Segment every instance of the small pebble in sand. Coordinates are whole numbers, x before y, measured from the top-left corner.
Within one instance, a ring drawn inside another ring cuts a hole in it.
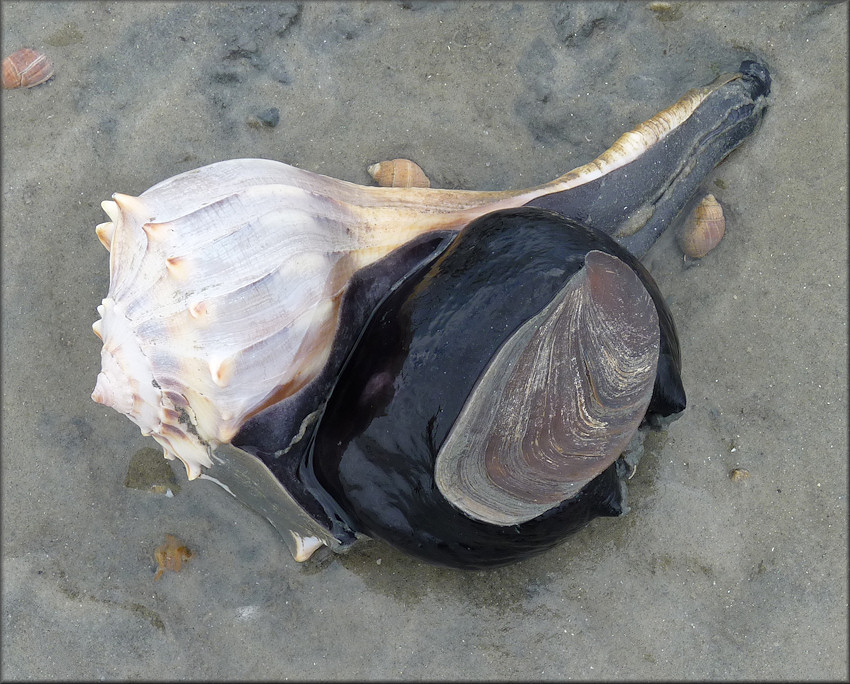
[[[180,572],[183,561],[187,561],[193,556],[193,552],[180,541],[175,535],[165,533],[166,541],[154,551],[154,558],[159,566],[153,580],[158,580],[166,569],[176,572]]]

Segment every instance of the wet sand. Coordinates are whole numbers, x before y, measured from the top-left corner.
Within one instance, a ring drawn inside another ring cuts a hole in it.
[[[2,665],[5,679],[847,679],[847,5],[831,3],[495,3],[405,3],[2,3],[3,55],[25,45],[45,50],[54,61],[57,75],[44,86],[2,93],[2,318]],[[131,455],[154,444],[127,419],[89,399],[100,364],[100,343],[90,329],[108,285],[108,257],[93,229],[106,218],[98,205],[114,192],[136,194],[179,172],[231,157],[265,157],[368,185],[367,166],[382,159],[412,157],[439,187],[494,189],[534,186],[594,158],[620,135],[694,88],[754,57],[769,66],[773,80],[772,103],[760,130],[711,174],[703,186],[727,208],[727,236],[706,259],[686,264],[669,230],[644,259],[668,299],[681,337],[688,410],[652,441],[630,486],[630,512],[624,518],[598,520],[551,552],[499,571],[461,572],[429,567],[376,542],[298,565],[270,526],[209,482],[190,482],[174,467],[181,490],[172,498],[123,486]],[[154,582],[154,552],[168,533],[178,536],[195,554],[181,568]],[[257,115],[278,108],[278,126],[256,126]],[[732,468],[748,469],[748,480],[730,480]]]

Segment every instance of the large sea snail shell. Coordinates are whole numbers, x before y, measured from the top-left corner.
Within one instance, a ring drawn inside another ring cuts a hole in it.
[[[410,160],[402,158],[379,162],[368,167],[368,172],[381,187],[430,187],[430,181],[420,166]]]
[[[337,381],[298,473],[317,501],[328,504],[328,517],[435,564],[464,567],[497,566],[543,550],[598,515],[619,515],[623,509],[623,490],[613,465],[649,414],[672,415],[684,409],[675,329],[653,280],[633,256],[604,236],[542,209],[496,211],[471,223],[430,267],[408,278],[375,310]],[[268,467],[278,468],[275,457],[264,454]]]
[[[362,402],[382,402],[395,394],[392,371],[369,375],[365,385],[339,384],[341,367],[354,352],[369,354],[369,344],[357,343],[367,321],[406,284],[451,259],[439,257],[472,221],[491,212],[535,205],[590,223],[590,227],[614,236],[640,257],[672,218],[678,214],[706,173],[756,129],[765,109],[771,81],[765,67],[746,61],[738,72],[696,90],[620,138],[597,159],[543,185],[522,190],[498,192],[359,186],[265,159],[240,159],[216,163],[167,179],[136,197],[117,193],[102,205],[110,219],[95,230],[109,252],[109,289],[92,329],[103,340],[102,363],[92,398],[127,415],[162,446],[167,457],[183,460],[189,478],[209,477],[265,517],[278,529],[299,561],[323,544],[338,550],[369,529],[377,536],[392,537],[365,509],[353,517],[341,507],[356,492],[344,487],[338,504],[330,494],[334,478],[347,476],[345,466],[335,476],[332,464],[311,470],[320,416],[325,440],[360,413],[341,404],[333,421],[323,409],[348,386]],[[609,466],[568,500],[571,513],[533,542],[502,549],[511,533],[487,509],[492,503],[469,505],[463,519],[501,529],[495,549],[482,557],[433,559],[448,564],[497,564],[542,548],[589,517],[620,508],[618,479]],[[615,247],[573,245],[582,263],[588,251],[611,253],[637,273],[655,303],[660,333],[657,371],[645,418],[650,423],[685,402],[678,376],[678,349],[670,315],[633,256]],[[550,264],[544,273],[519,273],[514,289],[530,302],[558,273],[571,278],[564,264]],[[455,338],[438,332],[446,348],[456,339],[485,344],[502,318],[472,334],[449,307]],[[508,274],[519,265],[496,258],[502,247],[515,256],[515,244],[502,235],[481,251],[463,248]],[[439,412],[458,417],[472,389],[446,387]],[[546,307],[543,301],[533,312],[507,294],[515,315],[533,317]],[[427,308],[416,308],[421,319],[413,331],[447,322],[431,318]],[[621,238],[623,222],[635,214],[646,222]],[[518,526],[553,516],[560,505]],[[585,278],[592,283],[597,258],[592,257]],[[488,366],[495,349],[475,358]],[[414,430],[423,431],[423,423],[413,411]],[[530,249],[536,237],[521,229]],[[437,442],[419,443],[414,448],[430,450]],[[440,487],[426,477],[417,486]],[[512,219],[506,225],[522,228],[524,221]],[[476,297],[486,304],[486,291],[478,289]],[[323,472],[327,486],[312,483]],[[451,476],[439,486],[451,492]],[[405,314],[386,310],[395,321]],[[543,253],[560,249],[545,243]],[[482,416],[467,414],[477,426]],[[425,435],[435,434],[426,420]]]
[[[705,256],[718,245],[725,233],[725,219],[722,207],[713,195],[709,194],[705,196],[693,210],[683,225],[679,235],[679,243],[685,255],[694,258],[701,258]]]
[[[47,56],[40,52],[29,48],[23,48],[6,57],[2,63],[2,83],[4,89],[25,88],[30,88],[38,85],[50,79],[54,74],[53,66]]]

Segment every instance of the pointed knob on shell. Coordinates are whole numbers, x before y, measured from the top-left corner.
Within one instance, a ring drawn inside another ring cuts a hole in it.
[[[111,251],[112,240],[114,235],[115,227],[114,222],[104,222],[96,226],[96,233],[99,240],[108,251]]]

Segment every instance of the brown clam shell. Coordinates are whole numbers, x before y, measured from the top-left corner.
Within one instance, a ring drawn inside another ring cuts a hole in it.
[[[686,256],[694,258],[702,258],[718,245],[725,232],[725,220],[722,207],[713,195],[709,194],[696,206],[688,218],[679,235],[679,244]]]
[[[381,187],[430,187],[430,181],[421,168],[415,163],[407,159],[394,159],[387,161],[379,162],[368,167],[368,172]]]
[[[54,74],[53,66],[47,56],[40,52],[29,48],[23,48],[13,53],[4,59],[2,63],[2,83],[4,89],[25,88],[30,88],[40,84],[51,78]]]

